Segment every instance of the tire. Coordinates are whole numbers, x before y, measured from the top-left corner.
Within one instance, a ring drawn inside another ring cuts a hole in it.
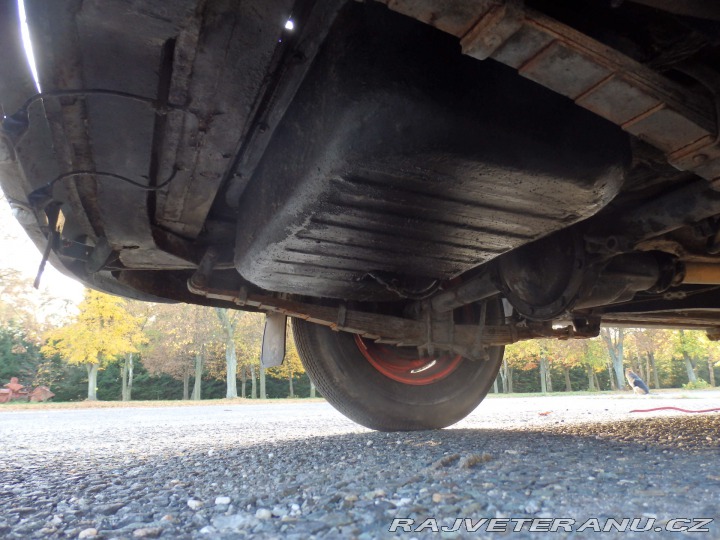
[[[298,353],[311,380],[330,404],[347,417],[366,427],[381,431],[406,431],[438,429],[454,424],[474,410],[487,394],[500,368],[505,347],[488,347],[489,359],[475,361],[459,357],[439,357],[434,364],[429,358],[406,361],[411,367],[423,362],[425,366],[404,371],[397,369],[402,358],[418,357],[416,348],[380,346],[345,332],[336,332],[326,327],[293,318],[293,332]],[[383,361],[377,351],[385,351],[394,362]],[[499,305],[489,309],[488,319],[500,310]]]

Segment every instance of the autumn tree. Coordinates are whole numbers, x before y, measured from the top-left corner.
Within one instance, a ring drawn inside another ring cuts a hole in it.
[[[708,338],[707,351],[707,362],[709,377],[709,382],[711,386],[716,387],[716,380],[715,376],[714,371],[715,366],[720,366],[720,342],[716,341],[710,341]]]
[[[37,292],[32,286],[32,281],[24,277],[17,271],[13,269],[0,269],[0,386],[9,381],[10,377],[16,376],[25,384],[35,379],[43,358],[39,351],[40,341],[39,336],[41,326],[36,316],[36,298]]]
[[[22,276],[17,270],[11,269],[0,269],[0,326],[6,327],[15,326],[26,327],[29,323],[34,325],[33,305],[30,298],[30,293],[33,289],[31,280]]]
[[[613,379],[611,370],[611,381],[614,381],[617,389],[621,390],[625,389],[624,358],[624,346],[625,330],[622,328],[602,328],[600,334],[606,346],[611,359],[612,367],[614,371],[615,378]]]
[[[664,348],[659,354],[661,360],[665,361],[677,359],[683,363],[687,377],[689,383],[695,383],[699,380],[697,374],[698,364],[702,359],[708,363],[709,373],[714,378],[712,357],[716,354],[718,347],[708,339],[706,334],[702,332],[690,330],[673,330],[667,332],[667,338],[664,344]]]
[[[540,365],[540,389],[543,394],[553,391],[552,384],[552,377],[550,371],[550,363],[553,358],[552,353],[554,352],[552,348],[552,341],[544,339],[539,339],[538,344],[540,348],[539,367]]]
[[[264,327],[264,316],[256,313],[244,312],[239,315],[239,320],[236,335],[236,343],[241,381],[241,396],[246,398],[246,382],[248,375],[251,380],[251,397],[255,399],[257,395],[256,380],[256,373],[261,374],[260,383],[260,398],[265,399],[266,395],[263,381],[264,375],[260,363],[261,350]]]
[[[130,401],[132,398],[132,392],[134,376],[134,361],[137,353],[134,351],[129,351],[124,354],[121,370],[121,397],[122,401]],[[126,310],[137,319],[139,327],[138,330],[143,333],[146,326],[152,313],[152,308],[153,304],[134,300],[127,300]],[[140,346],[141,352],[147,342],[146,338]]]
[[[21,329],[10,326],[0,326],[0,388],[13,377],[18,377],[21,383],[28,385],[30,381],[36,384],[43,369],[44,357],[40,354],[39,347],[27,338]]]
[[[232,368],[233,358],[236,368],[235,377],[231,377],[234,384],[237,398],[237,374],[241,379],[241,397],[246,397],[245,388],[248,374],[251,380],[251,398],[256,399],[258,395],[258,377],[260,381],[260,398],[265,399],[265,390],[263,382],[264,376],[260,369],[260,355],[263,331],[263,314],[232,310],[225,312],[216,310],[216,325],[218,329],[224,353],[209,355],[207,367],[209,375],[214,378],[228,380],[228,363]],[[232,344],[228,343],[230,332],[232,333]],[[220,356],[225,356],[221,361]]]
[[[38,344],[42,343],[42,336],[48,329],[62,324],[71,314],[72,308],[68,299],[58,297],[46,288],[39,290],[34,288],[32,279],[26,277],[20,272],[11,268],[0,268],[0,326],[20,329],[26,338]]]
[[[632,337],[639,356],[644,357],[646,364],[646,382],[658,390],[660,387],[658,369],[656,362],[657,355],[669,338],[669,332],[657,329],[639,329],[633,332]]]
[[[215,355],[217,348],[217,326],[216,317],[210,308],[186,304],[154,304],[148,320],[147,329],[149,344],[143,356],[143,363],[150,373],[164,373],[183,382],[183,399],[190,399],[189,384],[190,378],[194,376],[192,399],[200,401],[202,392],[202,377],[207,357],[211,354]]]
[[[507,378],[509,383],[513,382],[510,369],[518,369],[524,371],[538,369],[540,378],[540,387],[542,392],[552,392],[551,366],[557,367],[563,371],[566,391],[572,390],[572,384],[570,380],[570,370],[575,367],[585,366],[588,374],[588,389],[593,390],[599,387],[596,371],[604,369],[608,357],[602,342],[596,339],[590,340],[532,340],[515,343],[507,347],[501,370],[501,374],[505,365],[510,373]],[[508,391],[512,391],[512,386],[508,383]]]
[[[547,393],[547,374],[544,368],[540,365],[547,361],[547,357],[544,361],[542,360],[543,354],[544,340],[528,340],[515,343],[506,347],[504,360],[510,366],[525,371],[531,370],[540,367],[541,391]]]
[[[697,383],[696,365],[697,359],[702,353],[703,345],[701,341],[701,335],[697,332],[686,332],[681,329],[675,333],[675,341],[674,339],[675,350],[683,359],[689,382],[692,383]]]
[[[523,349],[520,346],[519,348],[510,350],[506,347],[505,353],[503,357],[498,376],[501,380],[503,393],[513,393],[514,390],[513,381],[514,362],[510,359],[516,359]],[[495,392],[497,392],[497,376],[494,382]]]
[[[502,389],[503,393],[513,393],[513,367],[509,363],[505,354],[503,358],[498,375],[498,376],[494,382],[494,391],[497,392],[497,379],[500,378],[502,385]]]
[[[86,366],[88,375],[88,400],[97,400],[97,372],[117,357],[128,352],[136,352],[145,338],[140,329],[140,321],[127,311],[125,301],[120,298],[87,289],[84,299],[79,306],[79,313],[72,323],[45,333],[46,342],[41,351],[47,355],[58,354],[70,364]]]
[[[582,365],[586,356],[585,340],[556,340],[551,343],[551,347],[554,364],[563,370],[565,385],[565,391],[572,392],[572,385],[570,375],[570,370],[575,367]]]
[[[220,322],[225,341],[226,371],[226,383],[227,385],[226,398],[237,398],[237,357],[235,341],[235,333],[239,317],[239,311],[234,311],[230,312],[227,308],[214,308]]]
[[[601,390],[597,374],[598,372],[603,370],[607,361],[607,353],[600,339],[589,339],[587,340],[582,340],[583,354],[583,358],[582,362],[587,371],[588,381],[588,388],[590,391]]]

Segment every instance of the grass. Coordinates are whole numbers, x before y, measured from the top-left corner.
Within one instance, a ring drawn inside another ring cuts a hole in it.
[[[37,410],[82,409],[117,408],[152,408],[173,407],[206,406],[251,405],[281,403],[313,403],[324,402],[324,398],[292,398],[277,398],[262,400],[237,398],[235,399],[210,399],[197,401],[189,400],[168,400],[134,401],[125,402],[119,401],[90,401],[68,402],[48,402],[42,403],[14,402],[0,404],[0,411]]]

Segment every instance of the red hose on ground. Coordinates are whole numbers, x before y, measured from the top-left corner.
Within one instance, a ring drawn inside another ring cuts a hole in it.
[[[715,408],[700,410],[690,410],[674,407],[669,406],[667,407],[661,407],[648,409],[636,410],[631,410],[630,413],[641,412],[649,412],[661,410],[675,410],[686,413],[704,413],[709,412],[720,411],[720,408]]]

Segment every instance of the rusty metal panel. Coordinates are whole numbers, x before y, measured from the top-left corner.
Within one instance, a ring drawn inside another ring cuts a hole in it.
[[[452,17],[454,23],[447,31],[461,38],[464,53],[484,59],[489,51],[493,59],[520,70],[523,75],[561,94],[578,100],[578,104],[613,122],[623,126],[631,133],[668,153],[672,153],[705,137],[714,136],[719,132],[713,103],[700,94],[693,93],[610,47],[533,9],[515,9],[510,26],[503,10],[517,4],[511,1],[482,2],[471,6],[472,2],[433,0],[419,2],[399,1],[387,3],[390,8],[438,28],[436,21]],[[717,166],[713,158],[701,152],[688,156],[668,156],[669,161],[678,167],[693,171],[709,180],[717,179]],[[663,112],[649,111],[660,104],[664,104]]]
[[[502,4],[497,0],[389,0],[385,2],[392,10],[423,22],[457,37],[462,37],[470,30],[478,19],[492,7]]]
[[[554,37],[531,26],[524,25],[495,51],[491,58],[497,61],[512,67],[518,69],[530,59],[536,55],[553,41]]]
[[[610,70],[598,64],[591,59],[580,53],[567,47],[562,43],[555,41],[526,63],[518,71],[524,76],[563,95],[573,99],[584,93],[611,74]]]
[[[624,129],[642,140],[650,142],[655,146],[668,153],[681,149],[699,140],[707,135],[707,131],[682,114],[664,105],[660,105],[643,115],[622,125]]]
[[[619,125],[629,121],[637,117],[656,106],[661,102],[655,97],[630,84],[616,75],[605,80],[580,96],[576,100],[577,104]]]
[[[715,186],[720,178],[720,141],[717,137],[707,136],[692,144],[677,151],[668,156],[671,164],[682,170],[688,170],[692,169],[699,175],[705,178],[712,179]]]
[[[520,2],[512,0],[498,6],[492,6],[473,27],[462,38],[460,43],[464,54],[480,60],[484,60],[491,56],[504,42],[520,29],[524,16]]]

